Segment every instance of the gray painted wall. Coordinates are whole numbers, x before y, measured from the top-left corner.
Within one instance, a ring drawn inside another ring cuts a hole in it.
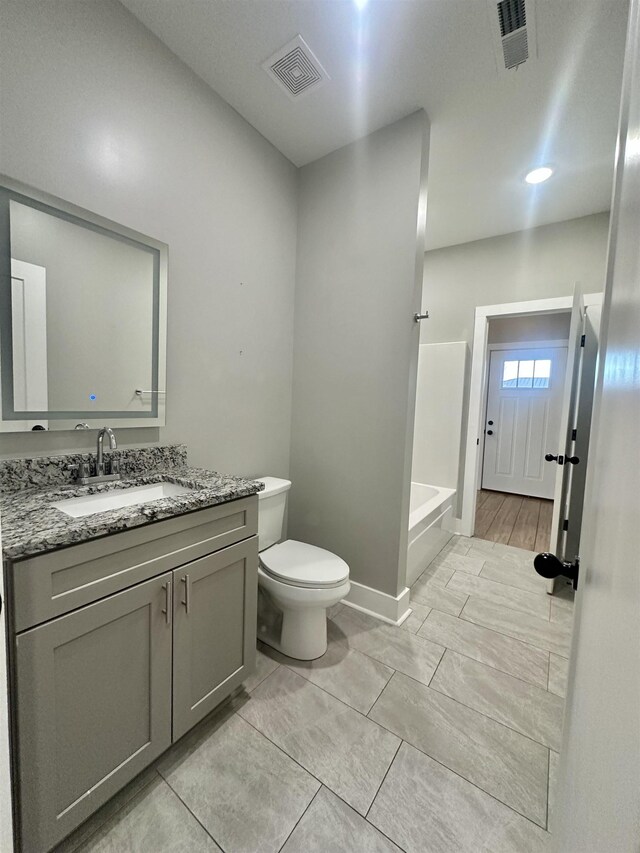
[[[76,3],[63,0],[5,0],[0,21],[0,171],[169,244],[167,428],[119,430],[121,444],[180,440],[188,444],[192,463],[239,474],[288,474],[289,461],[296,228],[296,169],[115,0]],[[0,455],[22,455],[86,447],[95,443],[94,433],[1,435]]]
[[[536,315],[528,315],[517,317],[502,317],[490,319],[488,331],[488,343],[519,343],[540,341],[567,340],[569,335],[571,313]]]
[[[419,304],[424,242],[423,228],[428,136],[427,116],[421,111],[303,168],[300,175],[291,467],[293,484],[289,516],[289,536],[335,551],[349,563],[353,580],[395,596],[405,584],[408,502],[419,331],[411,316]]]
[[[425,256],[422,305],[429,310],[431,319],[422,325],[421,343],[465,340],[471,345],[473,334],[474,314],[476,306],[571,295],[575,281],[580,281],[584,292],[601,292],[604,280],[609,216],[606,212],[524,231],[427,252]]]

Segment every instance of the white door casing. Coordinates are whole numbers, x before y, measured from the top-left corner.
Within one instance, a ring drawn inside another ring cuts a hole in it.
[[[555,483],[555,470],[544,461],[544,455],[556,446],[559,433],[567,350],[566,346],[534,348],[493,349],[490,354],[485,431],[482,488],[548,499],[553,498]],[[506,387],[503,379],[505,368],[536,364],[550,364],[550,379],[534,379],[531,387],[518,387],[518,380],[507,380],[517,384]]]
[[[555,853],[637,853],[640,845],[640,447],[637,440],[640,421],[640,114],[640,1],[631,0],[625,59],[601,339],[580,548],[581,561],[561,758],[551,840]]]

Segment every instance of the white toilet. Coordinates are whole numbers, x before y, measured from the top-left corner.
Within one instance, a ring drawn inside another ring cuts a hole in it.
[[[311,660],[322,656],[327,648],[327,623],[326,610],[346,596],[350,589],[348,565],[339,557],[323,549],[293,540],[281,541],[287,494],[291,485],[291,481],[270,477],[263,477],[256,480],[265,484],[264,490],[258,493],[259,503],[258,525],[260,560],[258,575],[260,595],[258,615],[258,636],[264,642],[292,658],[302,660]]]

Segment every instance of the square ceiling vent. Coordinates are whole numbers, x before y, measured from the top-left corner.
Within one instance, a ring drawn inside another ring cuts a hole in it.
[[[265,70],[286,93],[291,99],[296,99],[315,91],[327,81],[330,77],[313,52],[301,36],[297,36],[267,60],[262,66]]]

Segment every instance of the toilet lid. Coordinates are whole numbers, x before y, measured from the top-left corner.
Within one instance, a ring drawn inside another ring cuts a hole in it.
[[[275,578],[287,583],[318,587],[335,586],[348,579],[349,567],[343,560],[334,554],[318,547],[291,539],[271,547],[260,553],[260,560],[264,569]]]

